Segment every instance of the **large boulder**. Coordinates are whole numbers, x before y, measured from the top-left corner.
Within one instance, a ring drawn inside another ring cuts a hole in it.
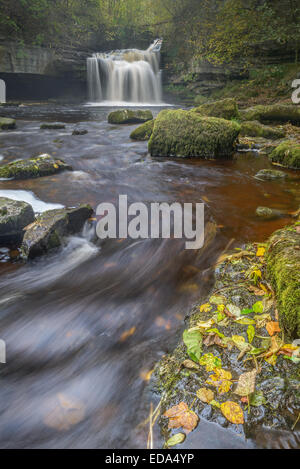
[[[239,133],[240,127],[237,123],[222,119],[211,117],[205,117],[198,115],[195,111],[173,110],[165,110],[160,112],[155,121],[153,132],[149,142],[149,151],[152,156],[173,157],[197,157],[205,159],[214,159],[231,156],[235,149],[235,143]]]
[[[108,122],[111,124],[134,124],[143,123],[153,119],[152,111],[148,110],[131,110],[125,109],[111,112],[108,116]]]
[[[268,139],[277,139],[284,138],[286,134],[284,130],[264,125],[257,121],[247,121],[242,123],[240,135],[242,136],[257,137],[262,137]]]
[[[64,162],[65,161],[59,159],[55,159],[49,155],[45,154],[37,157],[25,160],[20,160],[0,167],[0,178],[18,179],[22,179],[35,178],[55,174],[65,170],[72,170],[72,167]]]
[[[300,243],[300,224],[291,227],[287,227],[277,231],[270,237],[266,258],[268,275],[276,294],[277,305],[282,325],[290,338],[300,337]]]
[[[262,122],[277,122],[284,123],[289,122],[296,125],[300,125],[300,106],[290,105],[274,104],[276,105],[260,105],[256,106],[240,111],[241,118],[245,121],[252,121],[254,120]]]
[[[292,140],[288,140],[283,142],[275,148],[270,155],[270,159],[273,163],[277,163],[287,168],[294,169],[300,169],[300,143]]]
[[[38,216],[35,222],[26,230],[21,248],[22,256],[25,259],[31,259],[44,254],[53,249],[61,246],[64,237],[71,234],[78,232],[82,229],[85,222],[92,214],[93,212],[92,208],[88,205],[82,205],[77,208],[69,209],[67,208],[51,210],[45,212]]]
[[[13,119],[2,117],[0,117],[0,130],[11,130],[16,128],[16,121]]]
[[[21,242],[24,233],[23,229],[34,221],[34,213],[32,207],[28,203],[21,201],[16,201],[5,197],[0,197],[0,244],[2,245],[13,244]]]
[[[193,111],[203,116],[217,117],[222,118],[229,120],[235,118],[239,118],[239,112],[236,100],[231,98],[221,100],[210,103],[207,103],[193,109]]]
[[[149,140],[152,134],[154,125],[154,120],[152,119],[143,124],[138,127],[131,133],[130,138],[134,140],[142,141],[146,141]]]

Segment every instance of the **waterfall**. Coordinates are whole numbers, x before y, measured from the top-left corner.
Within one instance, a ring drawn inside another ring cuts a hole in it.
[[[119,50],[106,53],[96,53],[91,57],[87,59],[87,67],[88,83],[89,101],[94,102],[129,103],[136,104],[138,103],[157,104],[161,103],[162,97],[162,90],[160,64],[160,51],[162,40],[156,40],[147,50],[143,51],[135,49]]]

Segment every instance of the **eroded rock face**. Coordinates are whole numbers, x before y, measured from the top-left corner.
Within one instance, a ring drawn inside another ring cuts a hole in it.
[[[296,141],[288,140],[283,142],[274,149],[271,154],[270,158],[273,163],[278,163],[285,167],[292,169],[300,169],[300,144]]]
[[[244,136],[257,137],[262,137],[268,139],[272,139],[276,140],[285,137],[285,131],[283,130],[264,125],[257,121],[247,121],[243,123],[242,122],[240,135]]]
[[[239,118],[239,112],[237,104],[235,99],[231,98],[221,100],[210,103],[204,104],[192,110],[203,116],[217,117],[222,118],[229,120],[233,118]]]
[[[153,119],[153,116],[151,110],[130,110],[120,110],[111,112],[108,116],[108,122],[112,124],[133,124],[144,123]]]
[[[130,136],[131,139],[139,141],[145,141],[149,140],[152,134],[154,126],[154,120],[150,120],[140,126],[133,131]]]
[[[171,110],[165,110],[160,112],[155,121],[152,135],[150,139],[148,148],[152,156],[170,157],[196,157],[206,159],[228,158],[232,155],[235,149],[235,144],[241,127],[237,123],[226,120],[213,117],[205,117],[198,115],[195,111]]]
[[[16,123],[15,119],[8,118],[2,117],[0,117],[0,130],[12,130],[16,128]]]
[[[21,248],[22,256],[25,259],[31,259],[44,254],[55,248],[59,247],[62,243],[65,236],[78,232],[82,229],[85,222],[92,214],[93,212],[92,208],[88,205],[82,205],[77,208],[71,209],[66,208],[62,209],[50,210],[45,212],[39,216],[26,232],[24,236]]]
[[[28,203],[20,201],[16,201],[5,197],[0,197],[0,245],[19,243],[22,239],[24,234],[23,229],[28,225],[34,221],[34,213],[32,207]]]
[[[61,172],[65,170],[72,170],[72,167],[61,160],[55,159],[49,155],[45,154],[46,155],[40,155],[39,157],[26,160],[20,160],[0,167],[0,178],[17,179],[24,179],[35,178],[55,174]]]

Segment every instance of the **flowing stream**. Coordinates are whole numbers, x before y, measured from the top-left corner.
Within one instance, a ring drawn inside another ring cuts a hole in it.
[[[206,201],[219,227],[218,235],[200,258],[194,251],[186,251],[180,240],[111,240],[104,243],[94,241],[89,230],[69,238],[60,250],[26,265],[15,261],[16,251],[0,248],[0,335],[7,343],[7,364],[0,367],[0,448],[139,448],[146,447],[148,428],[140,425],[148,415],[150,402],[157,403],[157,398],[147,386],[146,376],[161,356],[172,349],[183,327],[183,320],[193,302],[208,291],[212,281],[212,265],[231,239],[236,247],[247,241],[262,241],[275,230],[289,222],[289,216],[273,221],[260,221],[254,216],[257,205],[268,205],[288,212],[299,208],[299,179],[288,182],[265,182],[256,180],[254,176],[258,170],[270,166],[266,158],[255,153],[240,153],[231,161],[220,161],[153,159],[147,153],[147,143],[130,141],[129,135],[134,126],[112,126],[107,123],[108,108],[103,107],[36,105],[2,110],[7,114],[18,119],[17,131],[2,132],[0,144],[1,164],[47,152],[73,165],[74,171],[47,177],[22,181],[0,181],[0,195],[28,198],[38,212],[48,204],[71,206],[84,202],[92,204],[94,208],[101,202],[117,202],[119,194],[127,194],[130,202],[199,202],[202,198]],[[264,432],[264,440],[245,442],[237,435],[202,419],[198,429],[186,440],[189,447],[238,448],[255,446],[280,446],[276,436]],[[66,130],[40,130],[40,123],[48,120],[66,122]],[[89,130],[87,135],[71,136],[74,128]],[[154,436],[155,447],[160,447],[161,440],[156,429]]]

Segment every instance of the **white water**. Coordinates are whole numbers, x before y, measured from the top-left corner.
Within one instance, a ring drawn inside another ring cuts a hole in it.
[[[48,210],[63,208],[64,206],[60,204],[47,203],[42,201],[36,197],[34,193],[30,191],[18,190],[0,190],[0,197],[6,197],[13,200],[18,201],[23,201],[29,203],[32,207],[35,213],[41,213]]]
[[[156,41],[145,51],[135,49],[115,51],[108,53],[95,53],[92,57],[87,59],[88,83],[89,98],[90,104],[97,103],[101,103],[101,105],[156,105],[162,104],[162,95],[161,72],[159,66],[161,41]]]

